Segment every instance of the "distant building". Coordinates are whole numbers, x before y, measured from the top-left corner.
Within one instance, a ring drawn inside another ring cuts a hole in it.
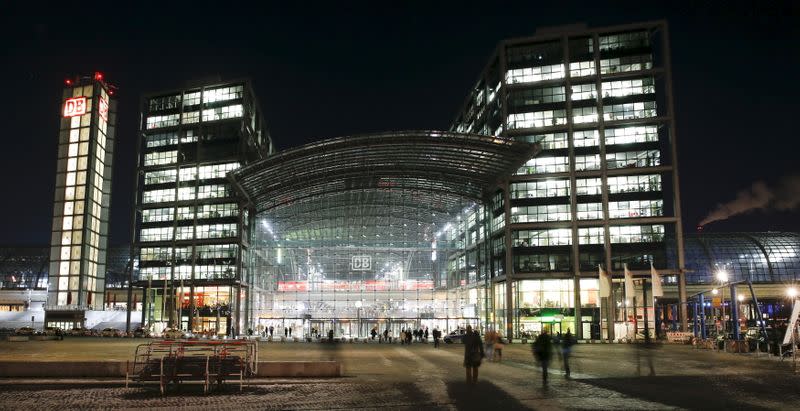
[[[268,156],[274,149],[250,83],[246,81],[232,81],[147,94],[143,99],[138,154],[136,212],[133,230],[136,237],[133,260],[139,263],[133,279],[134,285],[146,288],[141,320],[157,332],[169,326],[194,331],[211,330],[222,334],[241,329],[247,320],[245,307],[250,291],[250,278],[247,266],[249,248],[248,235],[252,222],[244,199],[236,196],[226,175],[248,163]]]
[[[67,80],[62,96],[55,195],[51,241],[48,294],[45,318],[46,325],[69,329],[83,325],[86,310],[102,309],[105,281],[107,242],[116,115],[116,102],[113,98],[113,91],[100,72],[90,77],[86,76]]]
[[[680,211],[668,35],[665,21],[596,28],[577,25],[543,29],[528,37],[501,41],[453,123],[452,131],[502,136],[539,144],[543,150],[509,179],[507,190],[496,199],[490,218],[498,222],[492,226],[493,292],[501,306],[519,308],[496,313],[498,326],[515,335],[525,331],[535,333],[548,327],[565,332],[569,322],[578,336],[600,338],[600,330],[609,331],[609,324],[624,319],[612,310],[623,302],[622,292],[616,292],[614,301],[598,298],[598,266],[620,275],[625,265],[635,274],[648,274],[651,263],[680,288],[680,301],[686,300]],[[560,297],[548,303],[548,314],[539,309],[539,289]],[[667,240],[677,238],[676,260],[667,260]],[[565,317],[556,323],[551,323],[553,308]]]

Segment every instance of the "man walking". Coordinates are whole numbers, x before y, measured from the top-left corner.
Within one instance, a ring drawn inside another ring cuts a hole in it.
[[[539,336],[538,336],[533,344],[533,352],[534,356],[542,368],[543,387],[547,385],[548,369],[549,364],[552,358],[552,341],[550,336],[545,329]]]
[[[575,343],[574,337],[571,333],[570,329],[568,329],[566,334],[563,338],[561,343],[562,357],[564,368],[566,378],[570,378],[570,374],[569,359],[571,355],[572,348]]]

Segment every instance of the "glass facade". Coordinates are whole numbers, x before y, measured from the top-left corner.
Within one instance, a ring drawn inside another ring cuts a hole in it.
[[[249,257],[250,209],[240,207],[240,201],[226,177],[228,173],[272,153],[272,146],[255,99],[247,82],[234,82],[156,94],[146,99],[143,109],[140,145],[139,192],[137,198],[138,218],[134,223],[137,239],[134,258],[137,263],[136,284],[145,288],[143,320],[156,333],[169,326],[191,331],[230,334],[242,329],[247,321],[247,300],[252,291],[252,280],[246,263]]]
[[[666,258],[668,239],[680,238],[680,209],[673,194],[677,189],[677,166],[672,159],[674,144],[666,27],[662,22],[601,29],[568,27],[558,40],[549,35],[507,40],[499,46],[451,127],[454,131],[482,133],[490,129],[500,136],[539,144],[541,151],[518,170],[509,185],[510,217],[506,223],[493,226],[507,229],[493,231],[491,236],[512,236],[511,261],[513,269],[497,280],[516,278],[515,287],[522,291],[525,281],[538,281],[542,275],[567,277],[571,296],[583,302],[582,280],[597,276],[598,266],[619,273],[625,265],[638,274],[645,275],[652,264],[664,273],[678,275],[683,264],[682,241],[678,241],[676,259]],[[506,329],[515,335],[523,332],[523,317],[507,313]],[[584,337],[580,318],[573,315],[573,330]],[[489,85],[498,97],[491,101],[477,97],[487,94]],[[591,316],[599,324],[597,314]]]

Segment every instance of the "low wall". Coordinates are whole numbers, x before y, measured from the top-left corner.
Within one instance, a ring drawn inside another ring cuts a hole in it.
[[[0,361],[0,377],[56,378],[77,378],[126,377],[126,361],[64,361],[42,362],[18,361]],[[328,377],[341,377],[342,373],[341,364],[336,361],[269,361],[265,362],[259,362],[256,377],[264,378],[269,377],[311,377],[315,378]]]
[[[257,377],[342,377],[342,365],[337,361],[271,361],[267,362],[258,362]]]
[[[64,378],[87,377],[125,377],[126,362],[117,361],[65,361],[47,362],[25,361],[0,361],[0,377],[23,377]]]

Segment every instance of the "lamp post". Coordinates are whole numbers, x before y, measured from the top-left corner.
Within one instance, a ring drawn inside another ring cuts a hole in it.
[[[727,339],[726,326],[725,316],[724,297],[724,285],[728,280],[728,275],[726,271],[722,270],[718,270],[716,274],[717,279],[720,281],[721,285],[720,290],[721,288],[721,316],[723,336],[723,340]]]
[[[358,327],[357,329],[358,331],[357,335],[360,339],[362,329],[361,324],[361,320],[360,311],[362,307],[362,301],[359,300],[355,302],[356,309],[357,307],[357,311],[358,323],[357,321]]]

